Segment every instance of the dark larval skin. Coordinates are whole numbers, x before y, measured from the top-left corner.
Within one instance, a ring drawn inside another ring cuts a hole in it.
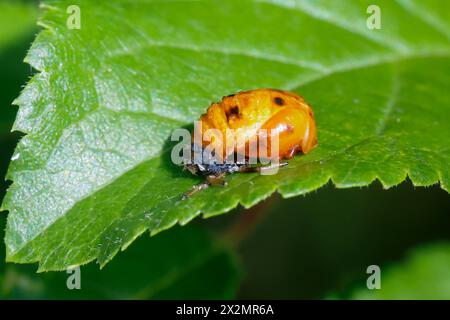
[[[203,154],[203,148],[196,145],[197,144],[192,143],[191,150],[191,163],[185,165],[185,168],[195,175],[208,176],[212,175],[217,176],[226,173],[230,173],[239,172],[241,169],[241,167],[248,165],[247,162],[221,163],[217,163],[217,160],[214,156],[214,152],[208,153]],[[196,153],[204,156],[195,158]]]

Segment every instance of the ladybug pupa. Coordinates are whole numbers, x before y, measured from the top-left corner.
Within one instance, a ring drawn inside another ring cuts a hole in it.
[[[183,166],[193,174],[205,177],[205,181],[193,187],[184,197],[188,197],[200,190],[204,189],[211,185],[225,185],[224,176],[231,173],[240,172],[262,172],[275,166],[280,167],[287,165],[287,162],[278,162],[268,165],[255,165],[249,158],[250,141],[260,141],[264,134],[268,139],[266,144],[258,143],[258,157],[262,152],[268,157],[279,160],[288,159],[299,153],[305,154],[312,150],[317,144],[316,126],[312,109],[301,96],[291,92],[273,89],[255,89],[257,90],[244,91],[223,97],[220,102],[211,104],[205,113],[199,119],[200,126],[194,127],[194,136],[200,137],[199,141],[194,139],[191,145],[191,155],[200,154],[207,148],[213,150],[210,158],[204,156],[199,159],[193,156],[190,162]],[[226,147],[223,138],[227,136],[232,131],[237,142],[231,149]],[[271,138],[275,135],[277,136],[278,150],[277,154],[271,154]],[[242,161],[225,162],[231,156]]]

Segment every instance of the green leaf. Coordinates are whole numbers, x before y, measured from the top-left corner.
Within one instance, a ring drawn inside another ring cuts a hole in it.
[[[410,253],[405,261],[385,267],[381,267],[381,289],[377,290],[369,290],[366,288],[360,288],[354,291],[351,296],[352,299],[400,299],[404,300],[417,299],[450,299],[450,271],[448,267],[450,263],[450,243],[437,243],[417,248]]]
[[[227,248],[217,242],[200,227],[192,225],[184,228],[174,228],[153,240],[146,237],[141,237],[124,253],[102,270],[93,264],[80,267],[79,277],[81,290],[69,290],[66,283],[71,274],[66,272],[35,273],[34,266],[0,265],[0,298],[7,299],[228,299],[233,298],[239,284],[240,272],[236,259]],[[4,226],[1,220],[0,225]]]
[[[201,213],[210,216],[225,212],[240,204],[248,208],[278,190],[285,198],[312,191],[332,180],[337,187],[365,186],[378,178],[386,189],[397,184],[408,176],[416,186],[428,186],[439,182],[445,190],[449,190],[450,97],[447,93],[450,70],[450,36],[449,2],[378,1],[382,14],[382,30],[369,30],[366,25],[366,10],[371,1],[113,1],[94,4],[87,1],[47,1],[40,24],[46,28],[37,37],[26,59],[39,73],[31,80],[17,101],[20,108],[14,128],[27,134],[18,145],[8,175],[13,182],[2,207],[10,211],[6,234],[7,260],[21,263],[40,262],[40,270],[57,270],[96,259],[103,266],[121,249],[125,249],[136,237],[147,230],[154,234],[178,223],[185,224]],[[299,92],[314,107],[318,128],[319,147],[307,155],[297,157],[276,175],[236,174],[227,177],[228,187],[209,188],[184,202],[181,195],[199,181],[170,162],[170,134],[173,129],[191,124],[213,102],[232,92],[259,87],[274,87]],[[81,11],[81,30],[69,30],[66,26],[68,4],[79,4]]]

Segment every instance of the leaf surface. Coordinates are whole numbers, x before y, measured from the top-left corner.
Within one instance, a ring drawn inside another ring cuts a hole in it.
[[[81,30],[68,30],[66,7],[75,1],[46,1],[40,24],[45,27],[35,41],[26,59],[38,71],[16,102],[20,107],[14,128],[27,134],[18,145],[7,177],[13,181],[2,207],[10,211],[6,234],[7,260],[20,263],[39,262],[41,270],[57,270],[95,260],[104,265],[121,249],[125,249],[136,237],[147,230],[154,234],[178,223],[185,224],[201,213],[208,216],[224,213],[240,204],[250,207],[277,191],[287,198],[317,189],[331,179],[337,187],[365,186],[378,178],[386,189],[408,178],[418,187],[440,183],[445,190],[449,190],[450,97],[448,91],[450,68],[450,2],[380,1],[382,30],[369,30],[366,25],[368,1],[134,1],[120,0],[95,4],[86,1],[76,1],[81,10]],[[170,162],[170,135],[173,129],[188,126],[213,102],[230,93],[261,87],[272,87],[299,92],[314,108],[318,129],[319,147],[307,155],[296,157],[276,175],[238,174],[229,176],[227,188],[210,188],[183,202],[181,195],[199,181]]]

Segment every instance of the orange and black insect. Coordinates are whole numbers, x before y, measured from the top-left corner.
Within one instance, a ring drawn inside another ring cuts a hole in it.
[[[216,139],[209,137],[207,141],[202,138],[202,145],[191,144],[194,152],[211,144],[215,144],[215,150],[224,150],[219,157],[226,158],[231,153],[238,153],[245,154],[244,158],[248,160],[248,142],[260,136],[262,132],[269,132],[278,134],[278,159],[289,159],[298,153],[306,154],[317,145],[317,135],[313,111],[303,98],[296,94],[291,92],[273,89],[255,89],[257,90],[244,91],[224,97],[220,102],[212,104],[200,118],[201,126],[201,132],[196,132],[203,137],[207,129],[214,129],[224,137],[228,129],[233,129],[236,135],[242,138],[243,143],[236,145],[233,150],[227,150],[223,144],[223,139]],[[195,161],[184,166],[193,174],[206,177],[206,181],[196,186],[184,196],[186,197],[213,184],[225,184],[223,178],[227,173],[242,172],[258,172],[269,168],[272,166],[258,166],[250,165],[248,161],[231,163],[204,162],[204,158],[201,163]],[[270,136],[265,152],[270,158]],[[277,166],[286,166],[287,162],[280,162]]]

